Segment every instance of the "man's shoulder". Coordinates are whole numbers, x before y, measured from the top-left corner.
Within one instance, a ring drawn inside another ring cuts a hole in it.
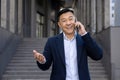
[[[48,38],[48,39],[52,40],[50,39],[54,40],[53,39],[61,38],[63,35],[63,33],[59,33],[61,34],[58,34]]]
[[[48,38],[48,42],[53,42],[60,38],[62,38],[63,34],[61,33],[56,35],[55,35]]]

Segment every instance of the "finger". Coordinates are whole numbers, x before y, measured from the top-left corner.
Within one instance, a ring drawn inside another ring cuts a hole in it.
[[[34,59],[37,59],[38,58],[36,54],[34,54]]]
[[[37,60],[43,62],[44,60],[44,56],[42,54],[38,54],[40,55],[37,57]]]
[[[76,28],[78,26],[78,22],[76,22],[75,25]]]
[[[33,54],[35,59],[39,58],[38,57],[38,52],[35,50],[33,50]]]
[[[77,30],[77,32],[80,28],[80,26],[79,22],[76,22],[75,27]]]
[[[75,25],[77,27],[81,26],[80,22],[76,22]]]
[[[43,61],[43,57],[40,55],[39,56],[39,60],[42,61]]]
[[[37,56],[39,54],[41,54],[35,50],[33,50],[33,54]]]
[[[33,53],[39,53],[35,50],[33,50]]]

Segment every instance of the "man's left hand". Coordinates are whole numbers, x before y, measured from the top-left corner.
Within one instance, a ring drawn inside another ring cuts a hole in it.
[[[87,31],[86,31],[84,26],[81,22],[77,21],[75,24],[75,28],[76,26],[78,28],[78,32],[81,36],[87,33]]]

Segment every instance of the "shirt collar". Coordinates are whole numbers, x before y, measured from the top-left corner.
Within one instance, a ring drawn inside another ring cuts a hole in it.
[[[76,37],[77,33],[75,30],[75,33],[72,39],[68,39],[64,32],[63,31],[63,36],[65,40],[73,41]]]

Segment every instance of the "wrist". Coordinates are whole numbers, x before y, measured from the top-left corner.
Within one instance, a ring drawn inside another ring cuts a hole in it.
[[[79,32],[80,35],[83,36],[87,34],[87,31],[82,31],[84,32]]]

